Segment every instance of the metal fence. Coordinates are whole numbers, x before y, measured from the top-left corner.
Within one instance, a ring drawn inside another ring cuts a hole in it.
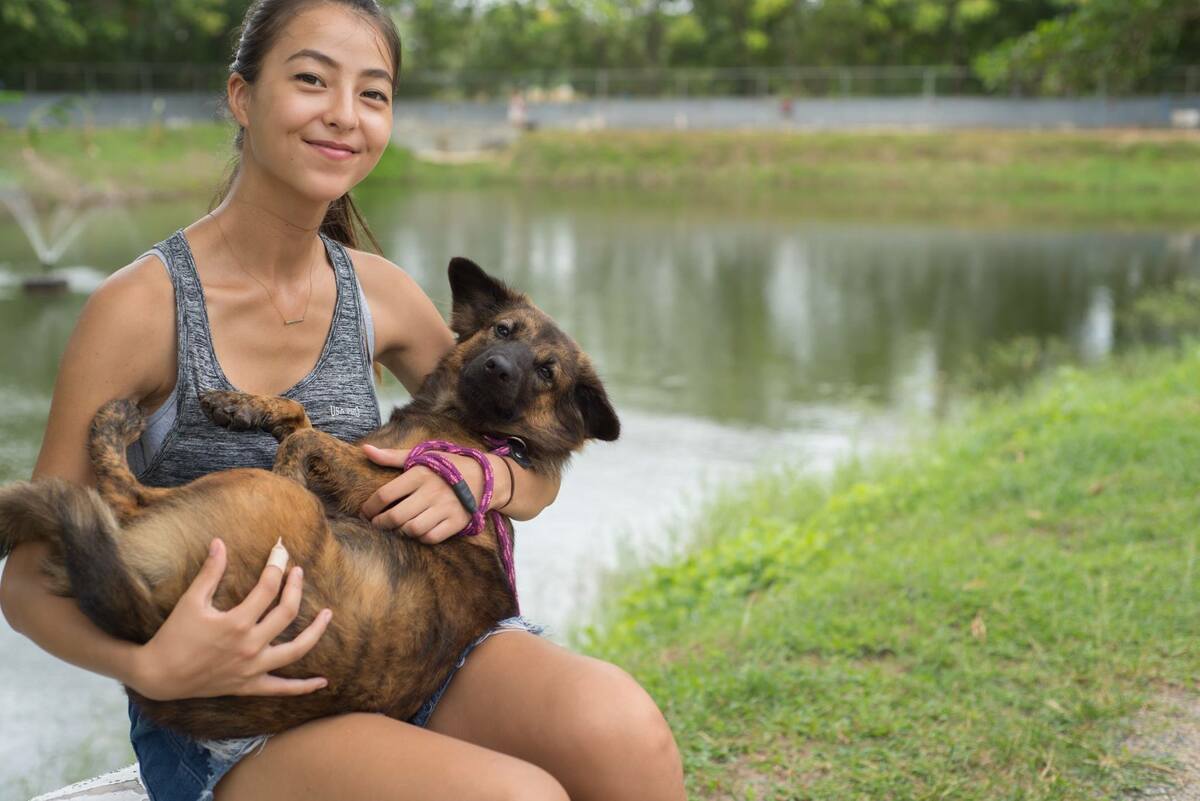
[[[521,91],[535,100],[560,100],[635,97],[702,97],[713,96],[821,98],[837,97],[1040,96],[1058,97],[1139,95],[1192,96],[1200,93],[1200,65],[1167,70],[1134,86],[1110,90],[1118,84],[1097,74],[1094,89],[1079,91],[1064,90],[1050,94],[1022,89],[1032,84],[1013,77],[1002,91],[988,88],[969,68],[946,66],[612,69],[567,69],[530,72],[463,71],[451,72],[413,71],[402,76],[402,95],[435,99],[496,99]],[[141,93],[218,92],[224,88],[227,72],[224,65],[177,63],[59,63],[34,66],[0,65],[0,89],[30,93],[78,93],[133,92]]]

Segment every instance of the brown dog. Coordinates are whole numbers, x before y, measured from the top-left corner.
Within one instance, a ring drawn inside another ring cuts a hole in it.
[[[81,609],[102,629],[123,639],[144,643],[156,632],[203,564],[213,532],[221,532],[228,544],[229,564],[213,601],[218,608],[230,609],[251,591],[280,532],[293,561],[305,569],[301,611],[279,641],[292,640],[324,606],[336,610],[331,624],[313,651],[278,674],[286,677],[325,676],[329,687],[300,697],[228,697],[156,702],[126,689],[152,720],[202,740],[273,733],[321,716],[367,710],[406,720],[435,692],[466,645],[516,610],[491,523],[478,537],[456,537],[434,547],[375,529],[357,515],[365,499],[399,472],[374,465],[354,446],[312,429],[301,405],[285,400],[214,391],[203,398],[205,410],[218,425],[267,430],[281,441],[273,471],[244,469],[217,472],[171,490],[140,485],[125,463],[125,448],[141,434],[143,419],[133,402],[113,401],[100,410],[92,424],[89,446],[99,492],[58,480],[19,483],[0,490],[0,557],[21,541],[44,541],[52,547],[45,569],[58,593],[75,597]],[[362,442],[402,449],[432,438],[485,449],[484,435],[521,438],[535,470],[556,474],[587,439],[615,440],[619,422],[587,357],[542,311],[465,259],[454,259],[448,269],[453,295],[452,327],[458,340],[408,405]]]

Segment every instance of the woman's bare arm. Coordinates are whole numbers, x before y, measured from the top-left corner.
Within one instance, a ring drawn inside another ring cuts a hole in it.
[[[267,567],[258,585],[241,605],[224,613],[211,607],[211,595],[223,573],[226,554],[218,541],[199,576],[153,639],[145,647],[117,639],[98,629],[70,600],[49,593],[39,568],[46,549],[40,544],[21,545],[10,554],[0,581],[0,608],[12,627],[61,659],[128,684],[149,697],[161,699],[218,694],[296,694],[324,686],[320,678],[291,682],[266,673],[296,659],[314,645],[329,620],[324,615],[291,643],[269,647],[269,642],[288,625],[298,609],[301,589],[300,575],[294,569],[276,612],[262,617],[284,583],[282,570]],[[34,479],[57,476],[83,485],[95,483],[86,450],[87,427],[98,408],[112,398],[153,399],[168,394],[175,381],[174,293],[162,265],[151,256],[115,273],[90,298],[69,341],[60,366],[46,432],[34,472]]]
[[[82,485],[95,484],[85,446],[89,420],[103,403],[115,397],[145,398],[160,392],[163,382],[173,382],[174,362],[173,305],[171,284],[156,261],[152,264],[136,263],[113,275],[89,298],[62,357],[45,434],[33,475],[35,479],[57,476]],[[47,549],[42,543],[18,546],[8,558],[0,583],[0,608],[12,627],[58,657],[98,673],[136,684],[136,645],[106,635],[85,617],[72,600],[49,594],[39,568]],[[157,267],[162,278],[157,283],[146,267]]]
[[[381,256],[355,251],[354,261],[372,309],[376,332],[376,359],[399,379],[414,394],[424,379],[456,342],[454,336],[431,301],[409,275]],[[418,469],[389,483],[364,504],[363,512],[382,528],[396,528],[424,542],[439,542],[460,531],[469,519],[451,490],[428,470]],[[559,478],[526,470],[510,459],[489,455],[495,479],[494,496],[507,516],[524,521],[536,516],[558,496]],[[468,457],[451,457],[478,498],[484,482],[481,467]],[[429,507],[425,498],[436,495],[429,503],[444,507],[444,522],[425,530],[409,522]],[[390,466],[402,465],[406,451],[366,449],[367,456],[378,463]],[[413,499],[412,503],[385,508],[404,497]],[[423,484],[427,490],[418,493]]]

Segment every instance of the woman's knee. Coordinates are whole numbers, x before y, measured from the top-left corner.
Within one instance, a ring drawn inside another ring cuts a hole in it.
[[[550,773],[531,763],[520,762],[501,776],[493,777],[487,796],[498,801],[569,801],[569,797],[565,789]]]
[[[679,753],[670,727],[655,702],[633,677],[616,666],[596,661],[590,675],[581,678],[576,686],[567,690],[563,702],[571,707],[571,713],[565,716],[577,729],[573,737],[586,753],[590,752],[602,759],[623,762],[623,770],[633,765],[642,765],[650,772],[681,771]]]

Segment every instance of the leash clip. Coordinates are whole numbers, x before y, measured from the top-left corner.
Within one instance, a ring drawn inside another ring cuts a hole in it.
[[[509,456],[520,466],[525,469],[532,469],[532,462],[528,456],[526,443],[520,438],[515,436],[510,436],[505,439],[509,449]]]

